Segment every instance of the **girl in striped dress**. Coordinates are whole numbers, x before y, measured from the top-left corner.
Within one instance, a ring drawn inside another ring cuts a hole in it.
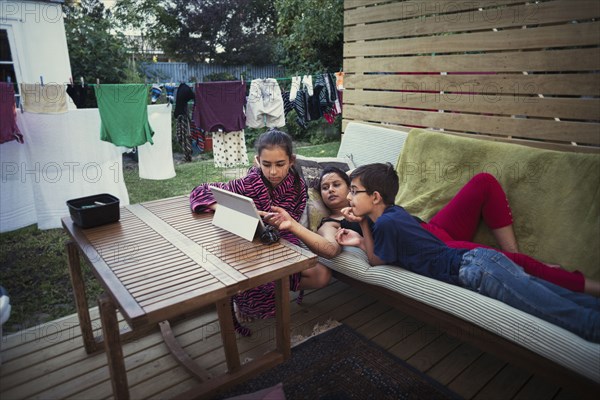
[[[272,206],[282,207],[298,222],[306,206],[307,198],[306,185],[294,167],[295,156],[292,149],[292,141],[289,135],[276,129],[271,129],[260,136],[256,142],[255,166],[251,168],[246,176],[226,183],[210,183],[198,185],[191,193],[190,202],[192,210],[197,213],[214,211],[216,203],[208,186],[215,186],[252,198],[259,211],[270,211]],[[271,283],[237,294],[232,297],[240,317],[246,319],[269,318],[275,316],[275,282]],[[296,291],[327,286],[332,273],[324,266],[319,264],[314,267],[296,274],[290,275],[290,290]],[[241,326],[234,312],[234,325],[237,332],[244,336],[248,336],[252,333],[248,328]],[[295,244],[300,244],[300,240],[288,231],[280,231],[281,237]]]

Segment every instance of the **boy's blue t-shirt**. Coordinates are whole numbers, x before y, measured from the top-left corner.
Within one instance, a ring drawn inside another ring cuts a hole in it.
[[[388,264],[400,266],[415,273],[452,284],[459,285],[458,274],[463,254],[468,250],[450,248],[432,234],[426,230],[408,213],[402,207],[394,205],[387,208],[372,227],[375,254]]]

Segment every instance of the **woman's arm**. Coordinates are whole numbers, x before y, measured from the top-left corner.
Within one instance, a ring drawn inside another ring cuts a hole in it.
[[[286,230],[290,232],[307,245],[309,249],[318,255],[327,258],[333,258],[341,252],[341,247],[336,241],[335,236],[338,229],[333,222],[324,223],[319,229],[317,234],[302,225],[290,216],[288,212],[281,207],[273,206],[270,213],[263,212],[259,212],[264,218],[265,222],[275,226],[281,230]]]

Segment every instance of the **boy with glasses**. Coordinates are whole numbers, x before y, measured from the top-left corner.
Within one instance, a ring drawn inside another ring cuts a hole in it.
[[[363,236],[346,229],[340,229],[335,237],[339,244],[359,247],[364,250],[371,265],[396,265],[421,275],[463,287],[503,302],[511,306],[569,330],[592,342],[600,343],[600,301],[592,296],[573,292],[525,273],[522,268],[497,251],[485,248],[476,248],[471,250],[451,248],[425,229],[408,213],[401,207],[393,204],[399,187],[399,179],[392,165],[388,163],[363,165],[351,173],[351,185],[348,197],[351,206],[341,210],[346,219],[360,223]],[[368,223],[369,219],[373,222],[372,226]]]

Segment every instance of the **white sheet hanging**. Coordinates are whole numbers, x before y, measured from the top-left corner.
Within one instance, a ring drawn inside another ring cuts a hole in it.
[[[18,229],[36,223],[36,216],[32,184],[22,182],[26,177],[24,170],[27,164],[27,150],[24,144],[13,141],[4,143],[0,145],[1,178],[0,203],[0,232],[6,232]]]
[[[160,180],[169,179],[176,176],[173,160],[171,126],[171,114],[172,108],[165,105],[148,105],[148,114],[149,122],[154,130],[153,140],[154,144],[146,143],[138,148],[138,155],[139,177],[143,179]]]
[[[24,145],[26,149],[25,154],[17,155],[12,159],[19,164],[18,178],[4,181],[5,173],[3,169],[3,177],[0,212],[1,230],[6,231],[26,226],[36,221],[39,229],[60,228],[60,218],[69,214],[66,201],[70,199],[101,193],[109,193],[119,198],[121,206],[129,204],[129,198],[122,171],[122,157],[119,148],[109,143],[103,142],[99,139],[100,120],[98,109],[80,109],[61,114],[46,114],[18,113],[17,120],[22,131],[27,139]],[[25,205],[33,201],[35,221],[30,218],[19,218],[15,220],[14,215],[22,215]],[[15,202],[14,197],[20,193],[30,193],[32,200],[22,196],[21,204]]]

